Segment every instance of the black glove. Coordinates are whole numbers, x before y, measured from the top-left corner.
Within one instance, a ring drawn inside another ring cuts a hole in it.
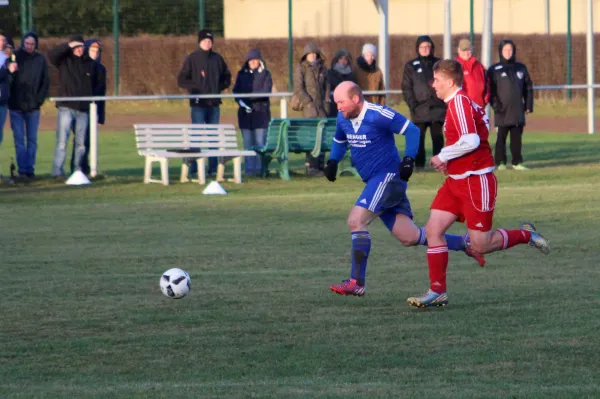
[[[324,169],[324,174],[327,179],[332,182],[336,181],[338,165],[338,161],[331,159],[329,160],[328,160],[326,165]]]
[[[402,160],[399,167],[399,175],[401,179],[407,182],[408,182],[413,172],[414,168],[414,164],[415,162],[413,158],[408,156],[405,156]]]

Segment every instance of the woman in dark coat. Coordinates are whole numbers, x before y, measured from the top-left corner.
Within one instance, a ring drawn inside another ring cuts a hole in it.
[[[271,118],[270,103],[269,97],[258,97],[254,98],[235,98],[239,106],[238,113],[238,122],[241,130],[244,143],[244,149],[251,149],[254,147],[260,147],[265,144],[267,128]],[[233,89],[233,93],[239,94],[260,93],[271,93],[273,84],[271,74],[267,68],[259,50],[255,49],[249,51],[244,64],[238,73]],[[245,172],[247,176],[255,175],[259,175],[261,171],[261,162],[259,156],[245,157]]]
[[[332,60],[331,67],[328,71],[327,77],[327,81],[329,85],[330,99],[328,116],[331,118],[337,117],[338,111],[337,106],[333,98],[333,94],[337,86],[344,81],[351,81],[356,83],[356,80],[354,72],[352,68],[352,55],[346,50],[342,49],[337,52]]]

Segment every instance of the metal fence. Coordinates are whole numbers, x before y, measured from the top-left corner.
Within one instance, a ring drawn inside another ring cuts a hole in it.
[[[210,99],[217,98],[223,99],[244,98],[256,98],[257,94],[221,94],[219,95],[158,95],[136,96],[117,96],[63,97],[51,97],[49,100],[54,102],[59,101],[63,102],[80,101],[90,101],[89,121],[90,125],[90,174],[92,178],[98,175],[98,139],[97,116],[97,101],[137,101],[160,100]],[[600,88],[600,84],[586,85],[581,84],[579,85],[556,85],[534,86],[534,90],[592,90]],[[261,97],[280,98],[280,118],[288,118],[288,108],[287,99],[291,97],[293,93],[289,92],[275,92],[271,93],[260,93]],[[593,135],[595,128],[595,119],[594,108],[588,109],[588,133]],[[403,90],[386,90],[384,91],[365,91],[364,94],[369,95],[380,95],[401,94]]]

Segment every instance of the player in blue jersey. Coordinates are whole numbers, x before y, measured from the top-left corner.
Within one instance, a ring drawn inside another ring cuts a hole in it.
[[[338,162],[343,158],[349,144],[354,165],[366,185],[349,214],[348,223],[352,238],[352,261],[350,278],[337,285],[329,286],[332,291],[341,295],[363,296],[365,292],[365,281],[367,262],[371,245],[371,237],[367,229],[370,223],[379,217],[392,234],[405,246],[427,245],[425,229],[414,224],[410,204],[406,195],[407,183],[413,173],[415,157],[418,151],[420,136],[418,128],[401,114],[387,107],[373,104],[364,100],[361,89],[353,82],[347,81],[340,84],[334,92],[334,100],[338,107],[337,128],[332,145],[331,154],[324,171],[326,178],[332,182],[336,180]],[[483,257],[470,249],[466,238],[462,236],[446,235],[449,249],[465,252],[476,259],[482,267],[484,263]],[[401,160],[395,143],[395,134],[405,135],[406,150]]]

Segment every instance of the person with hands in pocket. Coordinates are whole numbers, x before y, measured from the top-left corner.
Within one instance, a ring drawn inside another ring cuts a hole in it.
[[[363,181],[366,185],[350,212],[347,222],[351,233],[352,249],[350,278],[329,288],[334,292],[341,295],[363,296],[365,292],[365,282],[367,262],[371,246],[371,237],[367,228],[373,220],[379,218],[395,237],[405,246],[427,245],[425,229],[417,227],[414,222],[410,204],[406,193],[408,182],[413,172],[420,139],[419,129],[404,116],[387,106],[375,105],[364,100],[362,91],[355,83],[347,81],[340,84],[334,92],[334,99],[339,110],[336,130],[329,159],[324,172],[327,179],[332,182],[336,181],[338,163],[344,156],[349,145],[354,164]],[[466,251],[465,237],[448,235],[445,237],[453,250]],[[396,133],[405,136],[406,146],[404,157],[400,157],[395,141]]]

